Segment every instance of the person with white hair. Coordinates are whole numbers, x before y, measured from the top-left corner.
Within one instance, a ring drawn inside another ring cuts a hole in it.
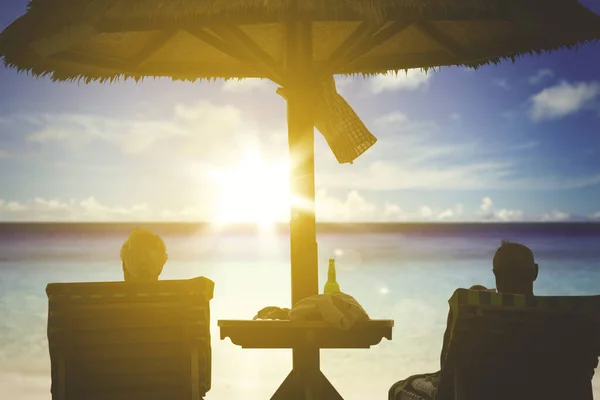
[[[147,229],[139,228],[135,228],[130,234],[122,246],[120,254],[125,281],[140,282],[148,282],[157,281],[168,258],[166,247],[161,237]]]

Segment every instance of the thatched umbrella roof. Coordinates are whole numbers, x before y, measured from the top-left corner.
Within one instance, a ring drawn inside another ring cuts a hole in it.
[[[112,80],[119,77],[134,78],[161,76],[187,80],[223,78],[268,77],[281,82],[285,47],[285,23],[296,15],[291,11],[293,0],[30,0],[27,14],[10,25],[0,36],[0,53],[6,65],[41,75],[49,74],[55,80]],[[313,21],[314,62],[329,74],[368,74],[413,68],[461,65],[475,67],[528,53],[547,51],[600,39],[600,18],[573,0],[296,0],[300,15]]]
[[[179,80],[258,77],[271,79],[284,87],[280,92],[288,102],[288,134],[291,162],[291,183],[293,195],[306,201],[303,205],[294,205],[290,214],[292,303],[317,292],[317,253],[314,202],[314,125],[322,132],[340,162],[351,162],[375,143],[375,139],[335,90],[333,74],[370,74],[409,69],[457,65],[475,67],[528,53],[554,50],[600,39],[600,18],[573,0],[31,0],[27,12],[0,34],[0,53],[6,65],[39,76],[50,75],[53,80],[111,81],[120,78],[168,77]]]

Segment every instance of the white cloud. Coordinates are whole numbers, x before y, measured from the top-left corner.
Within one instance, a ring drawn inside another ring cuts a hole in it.
[[[582,82],[570,84],[564,81],[556,85],[545,89],[530,98],[531,105],[530,114],[530,118],[534,121],[538,121],[559,119],[576,113],[588,106],[600,93],[600,82]]]
[[[351,183],[353,187],[363,190],[385,191],[407,189],[469,189],[492,188],[512,169],[512,164],[508,162],[485,161],[462,164],[435,165],[425,162],[450,154],[455,154],[452,147],[440,146],[439,148],[425,149],[420,154],[415,145],[413,155],[404,157],[404,151],[397,160],[381,161],[375,161],[363,167],[351,165],[339,166],[335,169],[321,171],[316,177],[319,185],[332,188],[345,188]],[[456,148],[457,153],[463,149]]]
[[[221,87],[223,91],[236,93],[240,93],[253,91],[258,90],[263,90],[272,88],[274,91],[275,87],[274,85],[270,80],[266,79],[251,78],[247,78],[241,80],[233,79],[225,81]]]
[[[396,204],[386,202],[383,209],[383,219],[386,221],[398,222],[419,221],[435,222],[450,221],[458,221],[463,215],[463,204],[457,204],[449,208],[444,209],[434,208],[426,205],[419,207],[416,211],[412,212],[405,211]]]
[[[375,123],[380,124],[400,124],[405,125],[413,121],[410,121],[407,115],[401,112],[391,112],[393,113],[386,114],[379,117],[375,120]]]
[[[78,221],[91,222],[122,221],[209,221],[211,216],[210,207],[184,207],[180,209],[154,209],[145,203],[131,206],[110,206],[103,204],[93,196],[78,201],[71,199],[66,201],[55,199],[35,198],[29,201],[24,202],[0,200],[0,221],[57,221],[69,222]],[[326,221],[371,221],[383,219],[383,211],[378,209],[376,205],[368,201],[358,191],[351,191],[343,198],[332,197],[324,190],[318,190],[317,195],[317,215],[319,220]]]
[[[459,203],[450,208],[444,210],[438,214],[438,219],[441,220],[457,220],[463,215],[464,209],[463,205]]]
[[[470,212],[465,212],[464,206],[459,203],[447,208],[433,207],[426,205],[419,206],[414,210],[405,210],[400,205],[388,201],[380,205],[370,201],[364,197],[357,191],[350,191],[343,200],[330,195],[324,190],[319,190],[317,197],[317,206],[318,220],[325,221],[359,222],[363,221],[386,222],[513,222],[536,221],[544,222],[567,221],[571,219],[571,215],[558,209],[538,215],[527,216],[522,210],[514,209],[498,208],[489,196],[483,198],[478,209]],[[596,215],[600,218],[600,212]]]
[[[546,177],[542,179],[533,179],[530,181],[521,181],[521,184],[517,187],[524,188],[528,187],[532,189],[550,189],[561,190],[582,188],[594,186],[600,184],[600,174],[595,175],[572,177]]]
[[[523,143],[515,145],[510,147],[511,150],[524,150],[534,148],[538,146],[539,144],[539,142],[535,141],[528,141]]]
[[[178,158],[182,155],[222,161],[236,157],[245,146],[258,143],[258,135],[270,133],[259,129],[256,122],[243,116],[238,108],[228,104],[219,105],[206,101],[190,104],[178,104],[174,107],[172,116],[163,118],[145,117],[116,119],[96,115],[76,114],[49,114],[15,115],[3,118],[1,122],[21,126],[25,131],[25,138],[29,143],[44,145],[55,143],[70,150],[71,155],[85,157],[88,153],[83,150],[101,143],[109,144],[120,152],[129,155],[151,154],[174,158]],[[40,148],[48,150],[48,145]],[[270,141],[267,145],[273,147]]]
[[[572,220],[571,214],[563,211],[555,210],[537,215],[525,215],[521,210],[499,209],[489,196],[484,197],[479,207],[475,210],[466,211],[461,203],[446,207],[436,207],[424,204],[412,210],[406,210],[396,203],[390,201],[376,202],[369,199],[356,190],[351,190],[340,196],[331,195],[326,189],[319,189],[316,194],[316,206],[317,220],[325,222],[510,222],[533,221],[547,222]],[[154,208],[145,203],[128,206],[110,206],[100,203],[95,197],[91,196],[82,200],[63,200],[38,198],[26,202],[0,200],[0,221],[23,222],[27,221],[54,222],[119,222],[154,221],[177,222],[210,221],[211,213],[210,207],[191,206],[178,209],[162,209]],[[589,216],[589,220],[600,219],[600,211]]]
[[[413,91],[423,87],[427,86],[431,79],[432,74],[430,70],[427,74],[421,69],[411,69],[406,72],[401,71],[397,73],[393,72],[389,72],[385,74],[380,74],[368,79],[368,84],[370,92],[377,94],[386,91],[391,91],[406,90]]]
[[[323,160],[316,177],[319,187],[365,190],[392,190],[412,188],[433,189],[566,189],[590,186],[600,183],[600,173],[594,176],[538,177],[534,180],[515,174],[519,160],[500,155],[491,148],[473,141],[461,142],[444,135],[444,130],[434,121],[414,120],[398,111],[376,118],[379,143],[353,165],[338,165],[327,147],[317,143],[317,159]],[[107,144],[126,154],[144,155],[155,164],[166,162],[173,168],[178,168],[191,158],[202,161],[205,168],[219,167],[238,162],[241,155],[247,146],[258,146],[268,158],[287,153],[287,137],[284,132],[270,132],[260,128],[233,105],[218,105],[204,101],[192,104],[179,104],[174,108],[172,117],[141,119],[113,119],[96,116],[73,114],[49,115],[45,114],[13,117],[12,122],[29,127],[28,141],[41,144],[58,143],[60,148],[71,146],[73,157],[86,157],[93,152],[105,156],[108,152],[79,151],[85,147],[91,147],[101,143]],[[40,151],[55,152],[51,146],[40,146]],[[526,142],[521,148],[534,145]],[[60,159],[68,165],[71,160]]]
[[[187,136],[188,132],[181,126],[168,121],[160,120],[121,120],[89,115],[66,114],[44,115],[21,117],[24,121],[33,127],[26,137],[29,142],[43,144],[54,142],[64,143],[78,150],[90,145],[97,141],[107,142],[115,146],[125,154],[137,154],[145,152],[159,142],[171,140],[175,137]]]
[[[497,209],[492,199],[488,196],[483,198],[477,214],[484,221],[510,222],[522,221],[524,217],[522,210]]]
[[[553,210],[550,212],[542,214],[540,221],[545,222],[560,222],[567,221],[571,219],[571,215],[568,213],[558,210]]]
[[[80,201],[76,201],[72,199],[68,201],[62,201],[54,199],[35,198],[31,201],[25,203],[13,201],[9,202],[0,201],[0,220],[7,221],[82,221],[88,222],[105,221],[138,221],[151,219],[152,215],[149,208],[146,204],[139,204],[128,207],[117,206],[111,207],[101,204],[93,197],[89,197]]]
[[[0,211],[4,210],[13,213],[18,213],[26,210],[27,208],[25,205],[19,202],[13,201],[6,202],[2,200],[0,200]]]
[[[494,84],[501,88],[505,90],[510,90],[511,88],[506,79],[498,79],[494,81]]]
[[[322,189],[317,192],[316,203],[317,220],[322,221],[359,222],[365,221],[386,222],[398,222],[421,221],[433,222],[452,221],[459,221],[464,212],[462,204],[457,204],[451,207],[443,208],[431,207],[427,205],[423,205],[412,211],[406,211],[396,204],[391,202],[385,202],[381,205],[371,202],[355,190],[351,191],[341,199],[335,196],[329,195],[326,189]]]
[[[434,121],[428,120],[417,121],[409,118],[406,114],[399,112],[393,112],[379,117],[373,122],[378,126],[379,130],[388,134],[382,137],[381,142],[385,142],[385,149],[382,145],[379,149],[379,154],[384,156],[382,160],[386,159],[385,155],[389,152],[393,159],[402,158],[413,163],[422,162],[434,159],[444,155],[454,154],[460,156],[472,151],[477,147],[473,142],[458,144],[441,137],[442,128]]]
[[[388,202],[386,202],[384,206],[384,217],[389,220],[399,220],[403,218],[406,213],[397,204],[393,204]]]
[[[100,204],[94,197],[90,197],[85,199],[78,204],[78,208],[83,212],[83,217],[86,218],[104,220],[110,220],[114,218],[127,220],[128,219],[135,220],[142,219],[146,219],[151,216],[149,208],[145,203],[141,204],[137,204],[130,207],[110,207]]]
[[[53,222],[125,222],[148,221],[182,222],[205,221],[210,221],[214,214],[210,204],[203,204],[203,206],[189,206],[176,209],[164,209],[153,207],[146,203],[134,204],[130,206],[114,205],[107,205],[97,200],[94,195],[80,200],[71,199],[67,200],[38,198],[23,202],[0,200],[0,221],[10,221],[21,222],[30,221]]]
[[[450,136],[434,121],[415,121],[399,111],[380,116],[372,124],[377,127],[379,140],[375,148],[369,151],[352,165],[340,165],[332,161],[328,150],[316,176],[317,183],[320,187],[364,190],[386,191],[408,189],[443,189],[466,190],[477,189],[486,190],[490,189],[539,190],[566,190],[593,186],[600,183],[600,174],[586,175],[551,175],[531,176],[521,173],[522,163],[527,161],[507,151],[523,150],[534,148],[538,144],[531,140],[526,142],[504,146],[494,146],[471,139],[467,141]]]
[[[381,160],[385,160],[389,158],[396,159],[400,157],[413,162],[429,160],[445,154],[454,154],[461,155],[475,148],[475,144],[471,142],[464,144],[453,142],[443,137],[443,131],[435,121],[427,120],[418,121],[409,118],[406,114],[399,112],[393,112],[379,117],[373,122],[381,133],[381,143],[385,143],[377,149]]]
[[[211,124],[210,129],[223,129],[223,127],[231,129],[231,123],[236,124],[241,120],[241,111],[235,107],[230,105],[218,106],[206,101],[202,101],[194,104],[176,104],[174,112],[176,119],[187,121],[204,122],[208,122]]]
[[[174,221],[178,222],[189,221],[200,221],[206,219],[206,210],[203,212],[202,208],[198,207],[187,207],[180,210],[172,210],[168,209],[162,210],[158,213],[158,219],[162,221]]]
[[[593,213],[589,216],[591,220],[592,219],[600,219],[600,211],[596,211],[598,212]]]
[[[553,71],[549,69],[539,69],[536,74],[529,77],[528,82],[533,85],[536,85],[540,83],[549,78],[552,78],[554,75]]]
[[[480,211],[482,215],[482,216],[487,217],[493,216],[494,212],[494,204],[491,198],[489,197],[484,197],[480,206]]]
[[[187,155],[195,156],[200,155],[210,157],[220,156],[225,153],[228,158],[233,156],[232,148],[238,150],[256,141],[257,128],[255,123],[243,118],[242,113],[238,108],[231,105],[215,105],[209,102],[205,101],[190,105],[178,104],[175,109],[175,118],[170,123],[184,133],[184,139],[180,143],[180,151]],[[228,149],[224,152],[217,151],[220,149]]]
[[[147,221],[210,221],[211,211],[205,207],[186,207],[179,209],[154,209],[147,204],[139,204],[127,207],[123,206],[108,206],[100,202],[93,196],[77,201],[73,199],[65,201],[53,199],[36,198],[26,202],[8,201],[0,200],[0,221],[40,221],[69,222],[79,221],[88,222],[103,222],[114,221],[118,222]],[[351,190],[341,197],[330,195],[325,189],[319,189],[316,194],[316,212],[318,221],[349,222],[386,221],[390,222],[407,221],[457,221],[463,214],[463,208],[461,204],[445,209],[430,207],[425,205],[412,212],[403,211],[398,205],[386,202],[382,206],[370,201],[357,191]]]
[[[337,90],[339,94],[344,95],[348,87],[357,82],[357,78],[351,77],[349,76],[337,75],[333,78],[335,79],[336,90]]]
[[[330,188],[348,188],[350,184],[352,189],[382,191],[408,189],[452,189],[459,190],[482,189],[554,190],[572,189],[592,186],[600,183],[600,174],[585,176],[537,176],[533,178],[516,173],[519,169],[520,158],[509,157],[506,152],[491,146],[471,140],[462,142],[447,136],[435,121],[416,121],[399,112],[393,112],[376,118],[373,124],[378,126],[380,134],[376,149],[366,154],[353,165],[339,165],[327,158],[325,167],[321,166],[316,177],[318,186]],[[535,147],[537,143],[531,141],[501,149],[522,150]]]
[[[336,197],[329,196],[326,190],[322,189],[316,192],[316,214],[318,219],[322,221],[339,221],[343,222],[354,221],[372,221],[378,219],[376,206],[368,201],[356,191],[350,191],[345,198],[341,200]]]

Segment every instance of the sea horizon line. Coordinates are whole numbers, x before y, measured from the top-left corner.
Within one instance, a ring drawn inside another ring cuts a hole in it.
[[[136,228],[145,228],[161,234],[196,234],[200,233],[239,234],[260,234],[266,232],[281,234],[289,234],[289,223],[276,223],[267,227],[254,223],[235,223],[224,225],[215,224],[210,222],[170,222],[164,221],[150,222],[146,221],[142,222],[131,221],[105,222],[62,221],[58,222],[40,221],[20,221],[16,222],[2,221],[0,225],[0,236],[12,236],[16,234],[76,234],[80,235],[93,234],[117,234],[126,233]],[[540,222],[515,221],[511,222],[489,221],[465,222],[447,221],[445,222],[317,222],[316,227],[318,233],[363,234],[393,233],[438,234],[467,233],[471,232],[480,233],[490,230],[499,231],[542,232],[546,233],[575,235],[580,234],[591,234],[600,236],[600,221],[562,221]]]

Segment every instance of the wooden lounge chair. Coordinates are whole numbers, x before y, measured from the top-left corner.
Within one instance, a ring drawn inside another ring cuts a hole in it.
[[[188,280],[161,281],[149,283],[111,282],[89,283],[52,283],[45,288],[49,301],[48,336],[51,366],[53,400],[159,400],[201,400],[210,389],[211,377],[210,312],[209,303],[213,296],[214,282],[202,277]]]
[[[591,382],[600,354],[600,296],[565,297],[525,296],[458,289],[449,301],[453,316],[450,326],[451,337],[446,357],[433,398],[437,400],[568,400],[593,400]],[[428,385],[431,376],[421,376],[413,380],[397,393],[396,399],[432,399],[415,389]]]

